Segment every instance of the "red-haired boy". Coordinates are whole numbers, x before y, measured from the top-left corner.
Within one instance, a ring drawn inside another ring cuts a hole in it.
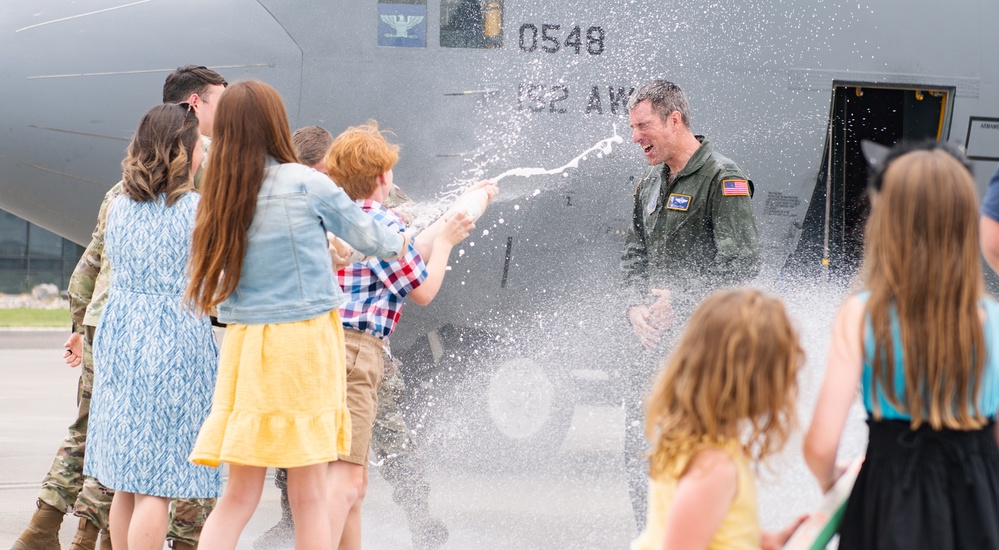
[[[348,300],[339,310],[344,328],[347,372],[347,401],[352,423],[351,453],[341,458],[328,477],[332,535],[341,550],[361,548],[361,508],[367,484],[367,463],[372,427],[377,407],[377,394],[383,375],[382,345],[397,325],[406,296],[421,306],[429,304],[437,294],[444,279],[451,250],[474,229],[474,222],[464,213],[450,213],[423,230],[404,255],[393,261],[368,259],[348,265],[337,272],[338,280]],[[349,128],[335,139],[326,157],[326,171],[335,182],[370,215],[379,221],[403,233],[405,228],[398,216],[382,204],[392,189],[393,168],[398,159],[398,146],[387,142],[375,121],[365,125]],[[481,182],[473,189],[484,189],[490,199],[498,191],[493,183]]]

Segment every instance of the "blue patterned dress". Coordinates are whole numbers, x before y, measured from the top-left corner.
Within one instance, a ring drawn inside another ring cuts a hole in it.
[[[114,490],[166,497],[197,498],[217,497],[222,489],[219,469],[195,465],[187,460],[203,421],[209,413],[216,378],[218,349],[208,318],[195,316],[181,305],[188,280],[186,269],[199,194],[189,192],[168,208],[162,195],[156,201],[136,202],[123,195],[115,199],[109,209],[105,240],[105,260],[111,269],[109,297],[97,327],[93,349],[95,376],[88,432],[84,472]]]

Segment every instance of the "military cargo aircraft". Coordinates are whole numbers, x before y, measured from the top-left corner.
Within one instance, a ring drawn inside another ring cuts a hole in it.
[[[420,403],[467,404],[455,420],[509,449],[557,448],[576,403],[621,403],[613,384],[624,364],[612,351],[610,332],[625,314],[616,302],[617,262],[629,223],[631,191],[646,168],[638,148],[629,144],[626,101],[633,88],[656,76],[676,81],[687,91],[693,108],[692,127],[745,169],[755,183],[754,204],[765,249],[764,280],[786,279],[798,273],[848,278],[857,265],[865,207],[862,138],[889,145],[903,138],[949,140],[967,148],[982,186],[999,158],[999,32],[999,3],[993,1],[869,0],[667,1],[651,0],[531,2],[523,0],[170,0],[38,0],[0,5],[0,207],[82,244],[87,243],[102,194],[120,178],[119,161],[142,112],[159,101],[163,78],[178,65],[205,64],[232,80],[255,77],[276,86],[286,101],[292,127],[317,124],[334,132],[374,117],[404,146],[395,179],[419,203],[431,205],[462,182],[492,176],[515,167],[555,168],[615,132],[626,139],[608,155],[594,153],[561,175],[504,178],[498,198],[452,258],[452,271],[439,298],[428,308],[410,307],[392,343],[415,389],[429,389]]]

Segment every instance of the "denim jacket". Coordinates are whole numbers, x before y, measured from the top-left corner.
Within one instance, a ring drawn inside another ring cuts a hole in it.
[[[398,256],[406,239],[398,232],[376,222],[359,208],[346,194],[325,175],[300,164],[279,164],[272,159],[268,159],[253,219],[247,234],[247,245],[237,289],[218,307],[218,319],[224,323],[253,324],[285,323],[311,319],[338,307],[346,300],[336,284],[325,232],[330,231],[365,255],[387,258]]]

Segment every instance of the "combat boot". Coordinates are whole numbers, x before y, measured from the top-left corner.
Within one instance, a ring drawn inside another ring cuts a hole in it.
[[[174,550],[196,550],[197,546],[189,543],[185,541],[177,540],[170,540],[170,547]]]
[[[97,525],[85,518],[80,518],[79,526],[69,548],[71,550],[96,550],[97,541],[100,534],[100,530]]]
[[[110,530],[102,530],[101,535],[100,550],[113,550],[111,539]]]
[[[61,549],[58,536],[61,524],[65,515],[64,512],[38,499],[36,503],[37,508],[25,530],[12,546],[11,550],[57,550]]]

